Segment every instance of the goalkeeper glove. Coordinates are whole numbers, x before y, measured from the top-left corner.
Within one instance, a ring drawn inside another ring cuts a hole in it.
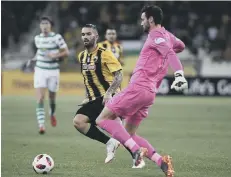
[[[177,71],[174,73],[175,79],[171,86],[171,89],[174,89],[179,92],[180,91],[184,91],[182,90],[188,89],[188,83],[186,79],[184,78],[184,74],[182,70],[178,70],[180,71]]]

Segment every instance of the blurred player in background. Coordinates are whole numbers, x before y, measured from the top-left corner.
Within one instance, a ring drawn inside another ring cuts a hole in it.
[[[123,50],[122,45],[120,45],[117,41],[117,33],[115,29],[113,28],[108,28],[106,31],[105,36],[106,40],[99,43],[98,45],[102,46],[102,47],[112,51],[112,52],[114,55],[118,60],[123,67],[124,65],[123,54]],[[120,86],[120,89],[122,89],[122,86]]]
[[[137,135],[136,132],[141,122],[148,114],[148,109],[154,102],[157,91],[163,78],[167,73],[169,64],[175,72],[175,80],[170,88],[180,91],[188,87],[186,79],[185,79],[182,65],[175,52],[182,52],[185,46],[183,42],[178,39],[172,34],[166,30],[161,25],[163,17],[163,12],[158,6],[145,6],[141,12],[141,24],[144,31],[149,33],[141,52],[128,87],[116,95],[108,102],[96,121],[97,124],[103,129],[112,135],[112,137],[120,141],[123,145],[128,147],[133,153],[135,160],[134,162],[135,166],[139,165],[144,155],[160,167],[167,177],[171,177],[174,175],[174,171],[170,155],[162,156],[156,152],[156,151],[148,141],[142,137]],[[114,120],[118,116],[125,118],[126,121],[125,128],[119,123]]]
[[[113,28],[108,28],[106,31],[105,38],[107,39],[104,41],[99,43],[99,45],[109,50],[111,50],[114,55],[118,60],[121,64],[122,66],[124,65],[123,56],[123,51],[122,47],[117,41],[117,33],[115,29]]]
[[[79,132],[88,137],[95,140],[107,145],[107,158],[105,159],[105,163],[110,162],[114,157],[115,151],[118,147],[120,143],[116,140],[106,135],[96,127],[95,121],[98,116],[104,107],[104,103],[111,99],[111,93],[115,94],[115,93],[119,91],[118,86],[121,84],[123,76],[122,75],[122,69],[121,65],[117,59],[110,50],[107,50],[97,45],[98,33],[95,25],[87,24],[82,29],[82,40],[84,44],[85,50],[79,53],[78,58],[81,65],[81,71],[83,76],[84,82],[86,89],[86,98],[80,106],[82,106],[76,113],[74,118],[73,123],[75,127]],[[120,119],[117,120],[120,121]]]
[[[35,45],[37,49],[37,52],[34,58],[28,62],[28,66],[32,61],[36,61],[34,76],[34,88],[36,88],[37,102],[36,114],[39,127],[39,133],[41,134],[45,133],[45,125],[44,127],[45,119],[44,101],[46,89],[50,90],[49,91],[50,109],[50,117],[51,125],[55,127],[57,122],[55,115],[56,101],[56,92],[58,91],[59,85],[60,70],[59,69],[59,62],[62,57],[68,56],[69,52],[67,45],[62,36],[52,31],[53,21],[48,17],[42,17],[40,20],[40,24],[41,34],[35,36]]]

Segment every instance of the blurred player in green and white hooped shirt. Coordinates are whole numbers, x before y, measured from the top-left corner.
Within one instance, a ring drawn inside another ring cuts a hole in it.
[[[44,127],[45,119],[44,100],[46,88],[49,90],[50,110],[50,118],[52,126],[56,126],[57,123],[55,115],[56,102],[55,104],[56,97],[56,93],[59,87],[59,79],[60,75],[59,64],[60,58],[65,57],[69,55],[69,51],[66,43],[61,35],[56,33],[52,31],[53,21],[48,17],[42,17],[40,20],[40,24],[41,34],[35,36],[34,41],[35,39],[35,44],[37,51],[35,56],[32,60],[36,61],[34,76],[34,88],[36,89],[37,103],[36,114],[39,127],[39,133],[41,134],[45,133],[45,125]]]

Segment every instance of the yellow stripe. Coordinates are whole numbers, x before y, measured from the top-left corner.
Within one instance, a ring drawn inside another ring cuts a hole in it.
[[[97,76],[96,71],[97,67],[94,72],[92,69],[91,73],[93,77],[93,81],[95,85],[98,89],[100,93],[100,94],[102,97],[105,93],[106,92],[100,82]],[[91,60],[92,63],[94,63],[94,59],[97,55],[98,53],[98,50],[102,48],[99,48],[97,51],[97,52],[94,53],[94,55],[92,55]],[[98,58],[98,62],[101,62],[101,58]],[[94,96],[96,97],[95,94]]]
[[[99,91],[102,96],[105,94],[105,91],[103,87],[100,83],[95,72],[96,71],[91,71],[91,73],[93,77],[93,81],[96,86],[97,87]],[[94,96],[95,98],[95,95]]]
[[[103,70],[106,69],[102,67],[102,52],[106,50],[102,48],[99,48],[99,49],[95,55],[96,56],[98,57],[98,63],[96,63],[96,69],[94,73],[95,73],[95,79],[96,77],[95,81],[98,86],[99,92],[100,90],[101,95],[104,95],[108,88],[105,89],[105,85],[103,85],[104,82],[102,81],[105,81],[105,78],[102,73],[103,73]]]
[[[93,100],[94,99],[94,95],[93,90],[88,83],[89,80],[88,79],[86,75],[86,71],[84,70],[83,69],[83,73],[85,81],[85,85],[88,89],[89,90],[90,98],[91,96]],[[83,63],[86,63],[87,58],[87,54],[88,53],[84,52],[84,56]]]

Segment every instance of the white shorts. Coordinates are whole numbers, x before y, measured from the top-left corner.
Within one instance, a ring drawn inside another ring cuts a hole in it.
[[[59,69],[55,70],[47,70],[36,67],[35,66],[34,79],[34,88],[48,88],[49,91],[53,92],[57,92],[59,88],[59,85],[60,73]]]

